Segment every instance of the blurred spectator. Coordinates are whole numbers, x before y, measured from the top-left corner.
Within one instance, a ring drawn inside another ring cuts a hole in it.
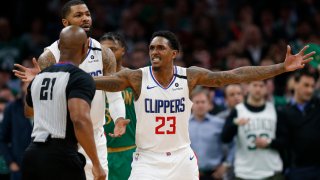
[[[201,49],[203,50],[198,50],[193,52],[194,61],[197,61],[193,63],[195,64],[193,65],[208,69],[211,69],[211,56],[209,51],[205,49]]]
[[[14,95],[11,90],[8,86],[4,86],[4,88],[3,86],[1,90],[0,88],[0,98],[2,98],[9,102],[15,101],[13,100],[15,99]]]
[[[251,65],[258,65],[263,58],[265,58],[268,52],[268,46],[265,45],[262,38],[261,32],[258,26],[252,25],[245,27],[243,34],[244,48],[244,54],[250,61]]]
[[[147,51],[143,50],[145,49],[138,49],[132,50],[134,51],[130,53],[128,59],[127,57],[126,66],[127,64],[130,69],[138,69],[145,66],[149,63]]]
[[[279,35],[278,38],[281,38],[290,39],[294,36],[295,32],[295,26],[297,22],[297,17],[293,7],[292,9],[292,5],[293,4],[289,3],[282,2],[278,11],[279,17],[276,22],[275,24],[276,30],[277,31]]]
[[[4,113],[4,118],[0,128],[0,150],[3,155],[11,173],[11,180],[21,180],[21,163],[23,154],[25,150],[31,141],[32,124],[32,120],[25,118],[24,113],[24,97],[26,93],[27,85],[26,83],[21,83],[21,87],[23,90],[21,95],[18,99],[11,103],[6,106]]]
[[[310,38],[312,33],[312,28],[310,23],[306,21],[302,21],[298,22],[296,29],[297,28],[295,35],[295,38],[290,43],[290,44],[292,48],[292,52],[297,53],[295,52],[299,52],[299,49],[303,47],[306,44],[310,42]]]
[[[260,65],[263,66],[271,65],[275,64],[274,60],[273,60],[270,58],[264,58],[260,61]]]
[[[40,55],[43,51],[44,47],[48,46],[49,44],[49,39],[44,34],[44,24],[42,19],[38,18],[35,18],[31,23],[29,32],[26,33],[22,35],[21,39],[26,45],[27,50],[28,48],[29,54],[33,57],[39,57]]]
[[[209,114],[214,115],[215,115],[220,112],[224,110],[224,99],[222,91],[220,88],[216,88],[202,87],[203,88],[208,90],[209,94],[210,105]]]
[[[282,106],[285,106],[286,105],[288,101],[287,100],[284,96],[275,95],[274,92],[275,87],[274,83],[274,79],[272,78],[270,79],[264,80],[266,81],[267,93],[266,97],[267,101],[268,101],[274,104],[276,108],[277,109]]]
[[[244,29],[249,26],[252,25],[253,25],[253,20],[254,14],[253,16],[253,11],[252,7],[248,4],[244,4],[241,6],[237,7],[237,11],[236,13],[235,20],[230,22],[230,29],[233,39],[238,40],[242,39]]]
[[[184,0],[177,0],[175,6],[176,7],[175,12],[177,14],[178,20],[178,31],[180,31],[191,32],[192,28],[191,20],[190,13],[191,15],[190,1]]]
[[[226,107],[227,108],[216,115],[216,116],[226,121],[227,117],[230,115],[232,108],[233,110],[235,106],[243,101],[244,97],[242,86],[239,84],[233,84],[226,86],[224,90],[224,95]],[[234,168],[233,164],[232,164],[227,173],[226,178],[232,180],[234,177]],[[235,146],[234,142],[236,141],[233,141],[232,150],[235,150]]]
[[[242,56],[238,56],[234,59],[232,60],[235,62],[230,62],[233,64],[228,64],[228,69],[238,68],[239,67],[244,66],[248,66],[253,65],[249,62],[251,61],[246,57]]]
[[[0,90],[9,84],[9,83],[11,79],[11,73],[12,67],[0,67]]]
[[[221,118],[225,120],[229,115],[231,111],[235,106],[243,101],[244,97],[243,91],[241,85],[237,84],[232,84],[227,86],[226,86],[224,90],[224,94],[226,106],[227,108],[223,111],[217,114],[217,117]]]
[[[227,145],[223,144],[220,139],[220,135],[224,124],[224,120],[217,117],[213,116],[208,113],[210,108],[209,93],[206,89],[197,88],[192,92],[191,99],[193,103],[192,111],[192,115],[190,119],[189,129],[191,142],[191,146],[195,152],[197,154],[200,172],[200,180],[207,180],[222,179],[228,169],[232,163],[233,157],[232,150],[226,153]]]
[[[320,179],[320,157],[319,153],[320,149],[320,129],[319,125],[320,113],[319,109],[320,105],[320,99],[313,96],[315,84],[315,79],[314,75],[304,70],[302,70],[295,73],[294,80],[295,80],[294,91],[294,95],[290,103],[282,111],[280,119],[282,121],[281,126],[282,130],[280,136],[282,140],[283,146],[287,148],[288,158],[286,162],[288,166],[287,173],[288,180],[316,179]]]
[[[267,91],[265,81],[253,81],[249,83],[247,99],[242,103],[238,104],[228,117],[221,136],[223,142],[231,142],[235,136],[236,138],[236,150],[234,168],[235,166],[235,175],[237,180],[249,180],[254,179],[279,180],[281,179],[282,161],[278,152],[273,149],[268,148],[270,143],[276,138],[277,118],[277,114],[273,104],[266,102],[265,98]],[[272,148],[276,147],[270,146]]]
[[[293,99],[294,93],[295,79],[294,75],[291,75],[288,79],[286,83],[286,87],[285,96],[287,102],[289,102]]]
[[[267,101],[273,102],[277,109],[278,109],[279,106],[285,106],[287,103],[288,102],[284,95],[285,94],[279,95],[280,94],[275,94],[275,83],[274,78],[273,78],[266,80],[267,90]],[[264,66],[269,65],[275,64],[274,60],[273,60],[269,58],[265,58],[261,61],[260,65]]]
[[[4,159],[3,153],[0,150],[0,179],[3,180],[9,180],[10,178],[10,174],[9,174],[10,172],[7,165],[5,160]],[[3,98],[0,98],[0,128],[2,125],[2,124],[4,113],[5,106],[7,102],[7,100]],[[0,135],[1,133],[1,128],[0,129]]]
[[[0,123],[3,121],[4,111],[6,104],[7,103],[9,102],[5,99],[0,97]]]
[[[271,10],[267,8],[262,10],[259,19],[260,17],[260,22],[259,26],[261,27],[261,31],[263,39],[264,39],[269,43],[270,43],[274,42],[276,37],[275,28],[275,24],[274,20],[275,20],[272,10]]]
[[[12,69],[14,63],[21,63],[22,58],[26,57],[26,50],[25,46],[21,40],[19,38],[15,38],[13,34],[13,30],[11,26],[10,22],[7,18],[1,17],[0,18],[0,65],[1,69]]]

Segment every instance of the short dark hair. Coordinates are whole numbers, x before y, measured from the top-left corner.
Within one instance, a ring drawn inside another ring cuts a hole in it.
[[[190,99],[193,100],[194,97],[200,94],[204,94],[207,98],[209,102],[210,100],[210,90],[209,92],[208,88],[200,86],[196,86],[192,92],[191,93]]]
[[[305,68],[300,70],[299,70],[294,73],[294,78],[295,82],[299,82],[302,76],[305,76],[310,77],[314,79],[316,82],[317,76],[316,78],[316,74],[313,73],[308,71],[307,68]]]
[[[103,41],[107,40],[116,41],[120,42],[120,46],[124,48],[126,51],[127,49],[127,45],[125,41],[124,36],[117,32],[107,32],[109,33],[105,33],[99,40],[100,42]]]
[[[230,85],[226,85],[223,90],[223,95],[226,99],[227,95],[227,89],[231,86],[238,86],[241,90],[243,94],[243,86],[242,88],[241,84],[228,84]]]
[[[61,12],[61,16],[62,18],[66,18],[66,17],[70,12],[71,6],[79,5],[84,4],[86,5],[84,1],[80,0],[71,0],[67,2],[63,5]]]
[[[154,38],[159,36],[165,38],[169,41],[170,44],[168,45],[173,49],[179,51],[180,51],[180,43],[176,35],[173,33],[169,31],[157,31],[152,34],[152,36],[151,40],[154,39]]]

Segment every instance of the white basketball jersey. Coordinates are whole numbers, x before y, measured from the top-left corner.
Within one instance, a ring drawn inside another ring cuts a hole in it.
[[[86,59],[80,64],[79,68],[90,74],[92,76],[103,76],[103,66],[101,48],[101,44],[97,41],[94,39],[90,38],[90,42],[89,49],[87,53]],[[91,111],[90,113],[94,129],[101,127],[105,124],[105,92],[100,90],[97,90],[95,94],[94,98],[91,104]],[[60,41],[56,40],[53,44],[46,48],[50,50],[54,56],[57,63],[59,61],[60,57],[60,51],[58,47],[58,42]]]
[[[152,73],[152,68],[150,67],[141,68],[142,74],[141,93],[138,100],[134,102],[137,120],[136,129],[136,143],[138,148],[145,150],[156,152],[168,152],[177,150],[189,146],[190,142],[188,127],[189,119],[191,111],[192,103],[189,97],[189,91],[186,76],[186,70],[185,68],[174,66],[174,74],[176,74],[167,88],[162,87],[155,78]]]
[[[237,177],[245,179],[260,179],[272,176],[276,172],[280,172],[282,169],[282,162],[278,152],[274,150],[270,149],[260,149],[255,146],[255,141],[257,137],[261,137],[271,139],[275,138],[276,127],[277,117],[276,111],[273,104],[268,102],[263,110],[259,112],[255,112],[249,111],[243,103],[237,104],[236,109],[239,116],[236,117],[249,118],[249,122],[243,126],[238,126],[237,143],[236,153],[235,160],[235,173]]]

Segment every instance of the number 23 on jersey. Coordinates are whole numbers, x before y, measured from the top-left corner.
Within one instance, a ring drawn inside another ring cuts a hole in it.
[[[155,134],[160,134],[158,135],[165,134],[175,134],[176,132],[176,117],[174,116],[170,116],[166,117],[162,116],[156,116],[156,118],[155,120],[158,125],[155,128]]]

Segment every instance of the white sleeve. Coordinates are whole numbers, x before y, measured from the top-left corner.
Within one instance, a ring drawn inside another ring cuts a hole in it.
[[[60,51],[58,45],[58,41],[60,40],[58,40],[56,41],[49,46],[45,48],[44,47],[44,51],[49,50],[53,55],[57,63],[59,61],[60,57]]]
[[[125,116],[126,114],[124,101],[122,97],[121,92],[106,92],[106,95],[108,100],[109,106],[109,110],[111,117],[112,118],[114,122],[120,117],[125,118]]]

